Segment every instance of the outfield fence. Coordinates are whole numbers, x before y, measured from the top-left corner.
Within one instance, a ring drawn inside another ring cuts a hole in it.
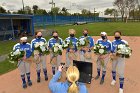
[[[89,23],[94,22],[110,22],[111,20],[101,17],[87,16],[63,16],[57,15],[59,16],[45,15],[40,16],[42,15],[35,15],[34,18],[34,24],[35,26],[39,26],[54,25],[60,25],[69,24],[73,24],[77,22],[85,22]]]

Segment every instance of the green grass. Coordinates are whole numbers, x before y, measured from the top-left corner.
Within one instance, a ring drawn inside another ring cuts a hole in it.
[[[15,70],[13,69],[17,68],[17,66],[9,62],[8,63],[8,59],[4,60],[6,61],[0,62],[0,75],[1,75],[10,71]]]
[[[14,41],[0,41],[0,55],[4,55],[5,54],[10,53],[10,52],[12,49],[14,45],[14,44],[18,43]]]
[[[82,34],[82,30],[85,28],[89,29],[89,32],[91,36],[99,36],[100,34],[100,32],[104,31],[108,33],[108,35],[113,35],[114,31],[118,30],[122,31],[123,35],[128,36],[140,36],[140,22],[123,23],[119,22],[115,23],[113,22],[109,22],[107,23],[97,23],[82,25],[75,26],[71,25],[55,26],[56,27],[52,26],[47,26],[47,29],[54,29],[58,31],[59,32],[59,36],[63,38],[64,40],[67,36],[68,38],[68,30],[71,29],[75,29],[77,34],[76,33],[76,37],[80,37]],[[1,41],[0,44],[1,45],[0,48],[0,55],[6,54],[10,52],[12,49],[13,45],[17,43],[17,41]],[[45,37],[47,40],[52,37],[50,36],[46,36],[48,37]]]
[[[83,25],[75,26],[72,25],[68,26],[59,26],[53,27],[55,26],[49,26],[46,28],[51,29],[56,29],[59,33],[62,38],[66,38],[68,35],[68,29],[75,29],[77,33],[76,36],[78,37],[82,35],[82,30],[85,28],[89,29],[89,31],[90,35],[95,36],[99,36],[100,34],[100,32],[104,31],[108,33],[108,35],[113,35],[114,31],[118,30],[122,31],[123,35],[128,36],[140,36],[140,22],[132,23],[134,22],[128,23],[119,23],[121,22],[115,23],[111,22],[109,23],[96,23]]]
[[[80,37],[82,34],[82,30],[85,28],[89,29],[89,32],[91,36],[99,36],[100,34],[100,32],[104,31],[108,33],[108,35],[113,35],[114,31],[118,30],[122,31],[123,35],[128,36],[140,36],[140,22],[136,22],[124,23],[119,22],[115,23],[113,22],[109,22],[111,23],[97,23],[82,25],[75,26],[71,25],[59,26],[58,25],[54,27],[55,26],[47,26],[47,29],[54,29],[58,31],[59,32],[59,36],[63,38],[64,40],[67,36],[68,38],[68,30],[71,29],[75,29],[77,34],[76,33],[76,37]],[[13,45],[17,43],[17,41],[1,41],[0,44],[0,55],[3,55],[8,53],[12,50],[13,46]],[[8,60],[3,61],[5,62],[0,62],[0,74],[3,74],[12,70],[16,68],[16,66],[10,65],[12,64],[8,62]],[[48,39],[47,40],[52,37],[50,36],[48,36],[44,38]],[[37,29],[37,27],[34,28]],[[40,26],[39,28],[41,28]]]

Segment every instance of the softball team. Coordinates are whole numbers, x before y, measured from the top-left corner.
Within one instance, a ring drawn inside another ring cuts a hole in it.
[[[55,61],[54,63],[50,62],[51,63],[52,67],[53,78],[51,80],[49,84],[49,87],[52,92],[53,93],[88,93],[87,89],[85,85],[85,84],[78,82],[77,84],[77,82],[79,78],[79,70],[72,64],[73,60],[78,60],[78,56],[79,56],[81,61],[90,62],[92,62],[91,54],[92,52],[91,51],[94,46],[94,39],[90,36],[88,34],[88,30],[86,29],[83,30],[83,37],[82,35],[79,39],[85,38],[89,40],[89,45],[86,47],[84,47],[80,48],[79,53],[78,50],[77,45],[78,39],[74,36],[76,35],[76,31],[73,29],[69,29],[69,37],[65,39],[65,41],[70,42],[71,42],[72,46],[66,49],[66,70],[67,81],[63,83],[59,82],[57,82],[61,75],[63,67],[61,65],[60,67],[61,59],[61,55],[54,56],[53,53],[50,53],[50,61],[52,60],[56,60]],[[100,83],[101,85],[104,83],[104,79],[105,79],[107,65],[110,60],[110,56],[113,56],[114,57],[112,64],[112,80],[111,85],[113,85],[113,87],[116,83],[116,68],[118,68],[119,79],[120,81],[120,86],[119,93],[123,93],[124,75],[125,62],[125,58],[120,57],[118,56],[116,57],[115,56],[116,52],[116,49],[117,45],[122,44],[128,44],[126,41],[121,38],[121,33],[120,31],[116,31],[114,34],[114,39],[112,43],[108,38],[106,32],[101,32],[100,37],[101,35],[101,38],[97,40],[96,44],[101,44],[106,47],[107,51],[107,54],[103,55],[97,55],[97,75],[95,78],[95,80],[99,79],[100,75],[101,77]],[[25,51],[26,51],[26,55],[18,62],[18,68],[20,72],[22,81],[23,83],[23,88],[26,88],[28,84],[30,86],[32,85],[32,81],[30,79],[30,63],[26,62],[25,63],[25,59],[29,58],[35,50],[35,44],[40,41],[45,43],[47,42],[45,38],[42,37],[42,35],[41,31],[37,31],[35,34],[35,38],[31,41],[31,46],[28,42],[27,44],[27,37],[24,36],[20,38],[20,43],[17,43],[13,48],[13,50],[15,50],[19,49]],[[40,82],[41,80],[41,75],[40,77],[41,69],[41,64],[44,74],[45,79],[47,82],[48,78],[46,64],[46,56],[40,53],[37,55],[40,59],[40,61],[39,62],[35,62],[36,64],[37,78],[37,82]],[[58,36],[58,32],[56,31],[55,30],[52,34],[52,38],[48,40],[48,46],[49,50],[51,50],[54,44],[58,43],[61,45],[63,44],[63,40]],[[27,81],[26,83],[25,76],[27,76]],[[101,74],[101,68],[102,70],[102,77]],[[86,56],[89,55],[91,56]],[[58,68],[58,72],[57,70]]]

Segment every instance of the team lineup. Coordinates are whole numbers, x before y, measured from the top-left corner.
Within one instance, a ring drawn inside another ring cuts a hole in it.
[[[27,88],[27,86],[32,86],[32,82],[30,78],[30,73],[31,75],[30,68],[30,62],[26,62],[26,60],[31,58],[33,54],[34,55],[32,59],[36,65],[37,83],[41,82],[41,70],[44,74],[44,78],[47,82],[48,80],[48,73],[46,65],[46,56],[49,51],[50,61],[51,59],[52,72],[53,76],[48,85],[52,93],[88,93],[88,91],[85,84],[81,82],[77,82],[80,76],[80,72],[76,66],[73,66],[73,60],[79,60],[76,58],[80,57],[80,61],[89,62],[93,62],[92,54],[94,53],[97,57],[97,76],[95,76],[95,80],[99,79],[101,76],[100,85],[104,84],[105,80],[106,72],[107,65],[111,58],[112,62],[112,80],[111,84],[113,87],[116,83],[116,73],[120,74],[119,75],[119,85],[120,83],[119,93],[123,93],[124,78],[125,60],[126,57],[124,55],[120,55],[122,54],[119,50],[124,45],[128,45],[128,42],[122,39],[121,37],[122,33],[119,31],[115,31],[114,34],[114,40],[111,42],[107,37],[107,33],[105,32],[101,32],[100,34],[101,38],[96,41],[95,42],[91,35],[90,37],[88,34],[88,29],[84,29],[83,32],[83,36],[82,36],[78,38],[75,37],[76,33],[77,32],[73,29],[69,29],[69,37],[64,40],[61,39],[57,31],[52,32],[52,38],[47,42],[45,38],[42,37],[42,33],[40,30],[36,31],[35,36],[35,38],[29,44],[27,41],[27,37],[26,35],[22,35],[20,39],[20,42],[15,45],[14,44],[13,51],[15,51],[19,49],[21,51],[25,51],[25,53],[23,57],[19,59],[18,58],[18,63],[17,65],[20,72],[21,77],[22,81],[22,86],[23,88]],[[61,74],[63,70],[64,65],[65,65],[66,69],[66,82],[62,83],[57,81],[61,78]],[[60,63],[62,62],[62,48],[66,50],[66,60],[65,64]],[[37,44],[37,43],[41,43],[39,42],[43,42],[45,46],[38,49]],[[45,51],[46,52],[40,52],[39,50],[41,49]],[[58,44],[58,49],[54,47]],[[48,51],[45,50],[47,47]],[[94,50],[98,50],[98,52],[96,51]]]

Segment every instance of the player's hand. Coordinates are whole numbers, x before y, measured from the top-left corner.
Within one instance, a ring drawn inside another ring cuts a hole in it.
[[[61,64],[58,68],[58,71],[62,72],[63,66]]]
[[[27,59],[25,55],[22,59],[24,60]]]

